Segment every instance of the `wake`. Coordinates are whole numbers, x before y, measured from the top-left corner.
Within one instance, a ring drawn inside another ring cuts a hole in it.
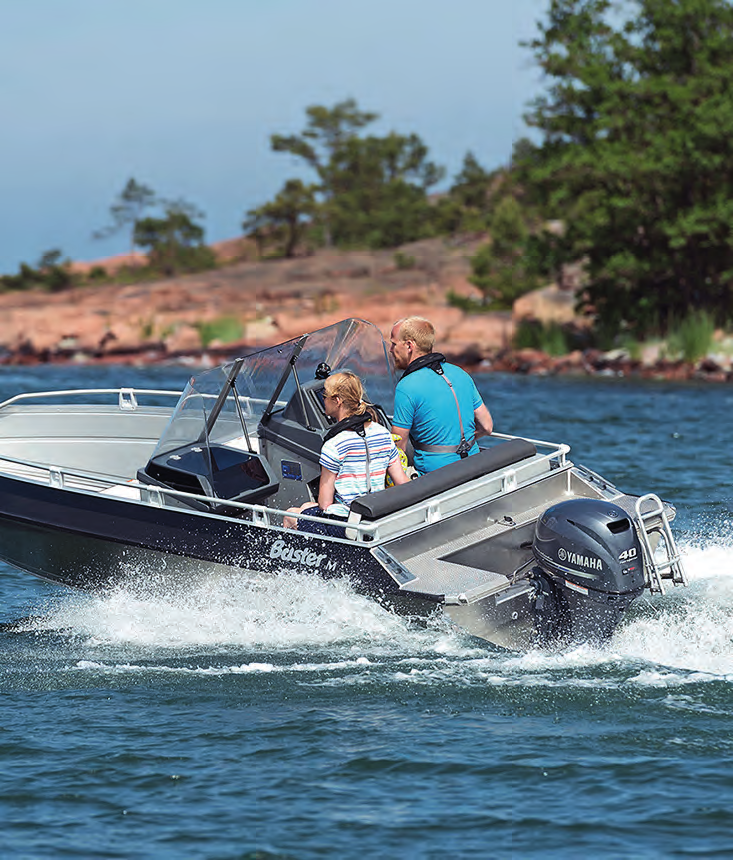
[[[248,572],[202,580],[186,589],[173,590],[169,587],[143,597],[122,587],[102,596],[70,593],[37,615],[19,622],[21,629],[34,632],[69,631],[92,645],[124,644],[147,648],[179,649],[233,647],[264,651],[278,650],[368,647],[373,652],[392,650],[400,644],[409,648],[414,634],[420,641],[428,628],[439,636],[452,635],[449,623],[423,624],[416,631],[412,622],[385,609],[376,601],[356,594],[346,580],[325,581],[317,577],[288,573],[277,576]]]
[[[642,603],[629,621],[616,632],[611,644],[616,653],[627,659],[640,659],[672,669],[681,669],[733,680],[733,547],[728,543],[682,547],[682,555],[689,582],[689,588],[668,588],[667,594]]]
[[[355,594],[347,582],[286,573],[275,577],[253,573],[219,577],[178,592],[164,592],[143,598],[121,588],[103,597],[69,593],[21,624],[25,632],[63,632],[90,650],[89,659],[80,661],[79,668],[99,667],[98,654],[144,656],[147,667],[158,658],[185,658],[192,655],[234,659],[215,660],[215,672],[241,673],[318,667],[327,673],[350,666],[355,674],[387,672],[394,681],[421,684],[551,684],[636,682],[643,685],[664,686],[719,679],[733,682],[733,544],[722,541],[705,545],[690,544],[680,548],[690,583],[688,588],[668,586],[667,595],[640,599],[606,646],[579,645],[557,652],[505,653],[456,629],[442,614],[418,621],[391,613],[374,600]],[[189,671],[175,663],[175,671]]]

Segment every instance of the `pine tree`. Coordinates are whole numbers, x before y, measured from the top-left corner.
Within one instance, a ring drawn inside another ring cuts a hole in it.
[[[619,5],[606,0],[551,0],[549,14],[529,46],[549,83],[546,91],[532,104],[526,120],[543,133],[543,141],[526,170],[527,179],[541,194],[548,215],[566,222],[565,245],[568,258],[587,260],[588,286],[581,301],[596,314],[598,325],[613,333],[631,326],[639,334],[666,328],[693,308],[709,310],[721,322],[733,313],[733,9],[729,0],[636,0]]]

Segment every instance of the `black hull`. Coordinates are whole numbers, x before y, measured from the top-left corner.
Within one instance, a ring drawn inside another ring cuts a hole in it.
[[[0,477],[0,558],[14,566],[49,581],[84,590],[101,590],[122,582],[144,585],[146,581],[181,580],[208,570],[210,566],[275,573],[286,570],[318,575],[324,578],[348,576],[360,592],[379,596],[398,592],[398,586],[374,558],[365,544],[340,542],[287,530],[267,528],[242,520],[234,520],[182,509],[160,508],[107,496],[84,493]]]
[[[0,559],[48,581],[81,590],[99,592],[121,584],[142,596],[182,588],[208,577],[249,572],[275,574],[291,571],[325,578],[347,577],[354,589],[403,614],[425,616],[441,605],[452,621],[470,633],[497,646],[520,652],[534,646],[558,647],[569,641],[604,640],[611,635],[635,596],[608,605],[551,590],[540,595],[535,585],[525,579],[472,601],[444,603],[444,595],[399,588],[399,564],[392,577],[371,551],[380,545],[333,539],[182,508],[167,508],[106,495],[52,487],[0,476]],[[389,565],[391,546],[381,552]]]

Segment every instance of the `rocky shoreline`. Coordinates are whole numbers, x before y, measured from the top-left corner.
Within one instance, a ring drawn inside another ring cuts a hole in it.
[[[716,341],[716,352],[693,364],[666,359],[661,348],[646,347],[638,360],[620,348],[610,352],[588,349],[556,357],[535,349],[512,349],[514,331],[522,318],[562,324],[575,322],[573,285],[552,285],[518,299],[512,312],[470,313],[456,307],[455,297],[476,298],[476,289],[469,283],[470,259],[482,240],[458,245],[432,240],[403,247],[399,258],[392,252],[321,252],[291,260],[240,260],[207,272],[162,281],[80,286],[58,293],[35,291],[0,293],[0,366],[59,364],[93,364],[210,366],[352,317],[371,320],[388,339],[393,322],[408,315],[426,316],[435,323],[438,349],[469,371],[545,376],[559,375],[720,382],[733,382],[733,343]],[[223,341],[203,337],[203,326],[233,320],[240,334]]]
[[[591,349],[573,352],[563,356],[553,356],[536,349],[502,349],[480,357],[474,347],[462,352],[444,349],[447,359],[473,373],[499,373],[546,377],[551,376],[568,376],[689,382],[698,381],[721,383],[733,382],[733,369],[710,355],[696,363],[663,359],[652,363],[635,360],[617,350],[606,353]],[[29,344],[23,344],[15,351],[4,349],[0,354],[0,366],[67,365],[120,365],[135,366],[174,365],[198,367],[211,367],[272,344],[249,344],[244,342],[201,349],[170,352],[163,343],[117,349],[89,351],[74,349],[36,350]]]
[[[493,359],[482,361],[476,368],[484,372],[498,372],[542,376],[571,375],[575,376],[629,378],[651,380],[682,381],[733,382],[733,369],[719,362],[711,355],[695,363],[663,359],[650,363],[632,359],[627,355],[620,355],[618,350],[606,353],[596,350],[577,351],[564,356],[552,357],[540,351],[526,349],[500,353]]]

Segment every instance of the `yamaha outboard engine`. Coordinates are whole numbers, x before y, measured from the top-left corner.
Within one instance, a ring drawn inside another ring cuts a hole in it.
[[[544,645],[559,641],[603,641],[609,638],[632,602],[642,593],[645,582],[641,545],[634,526],[626,512],[617,505],[603,500],[582,498],[559,503],[548,508],[537,521],[532,549],[537,566],[532,573],[536,588],[534,607],[535,621],[539,642]]]

